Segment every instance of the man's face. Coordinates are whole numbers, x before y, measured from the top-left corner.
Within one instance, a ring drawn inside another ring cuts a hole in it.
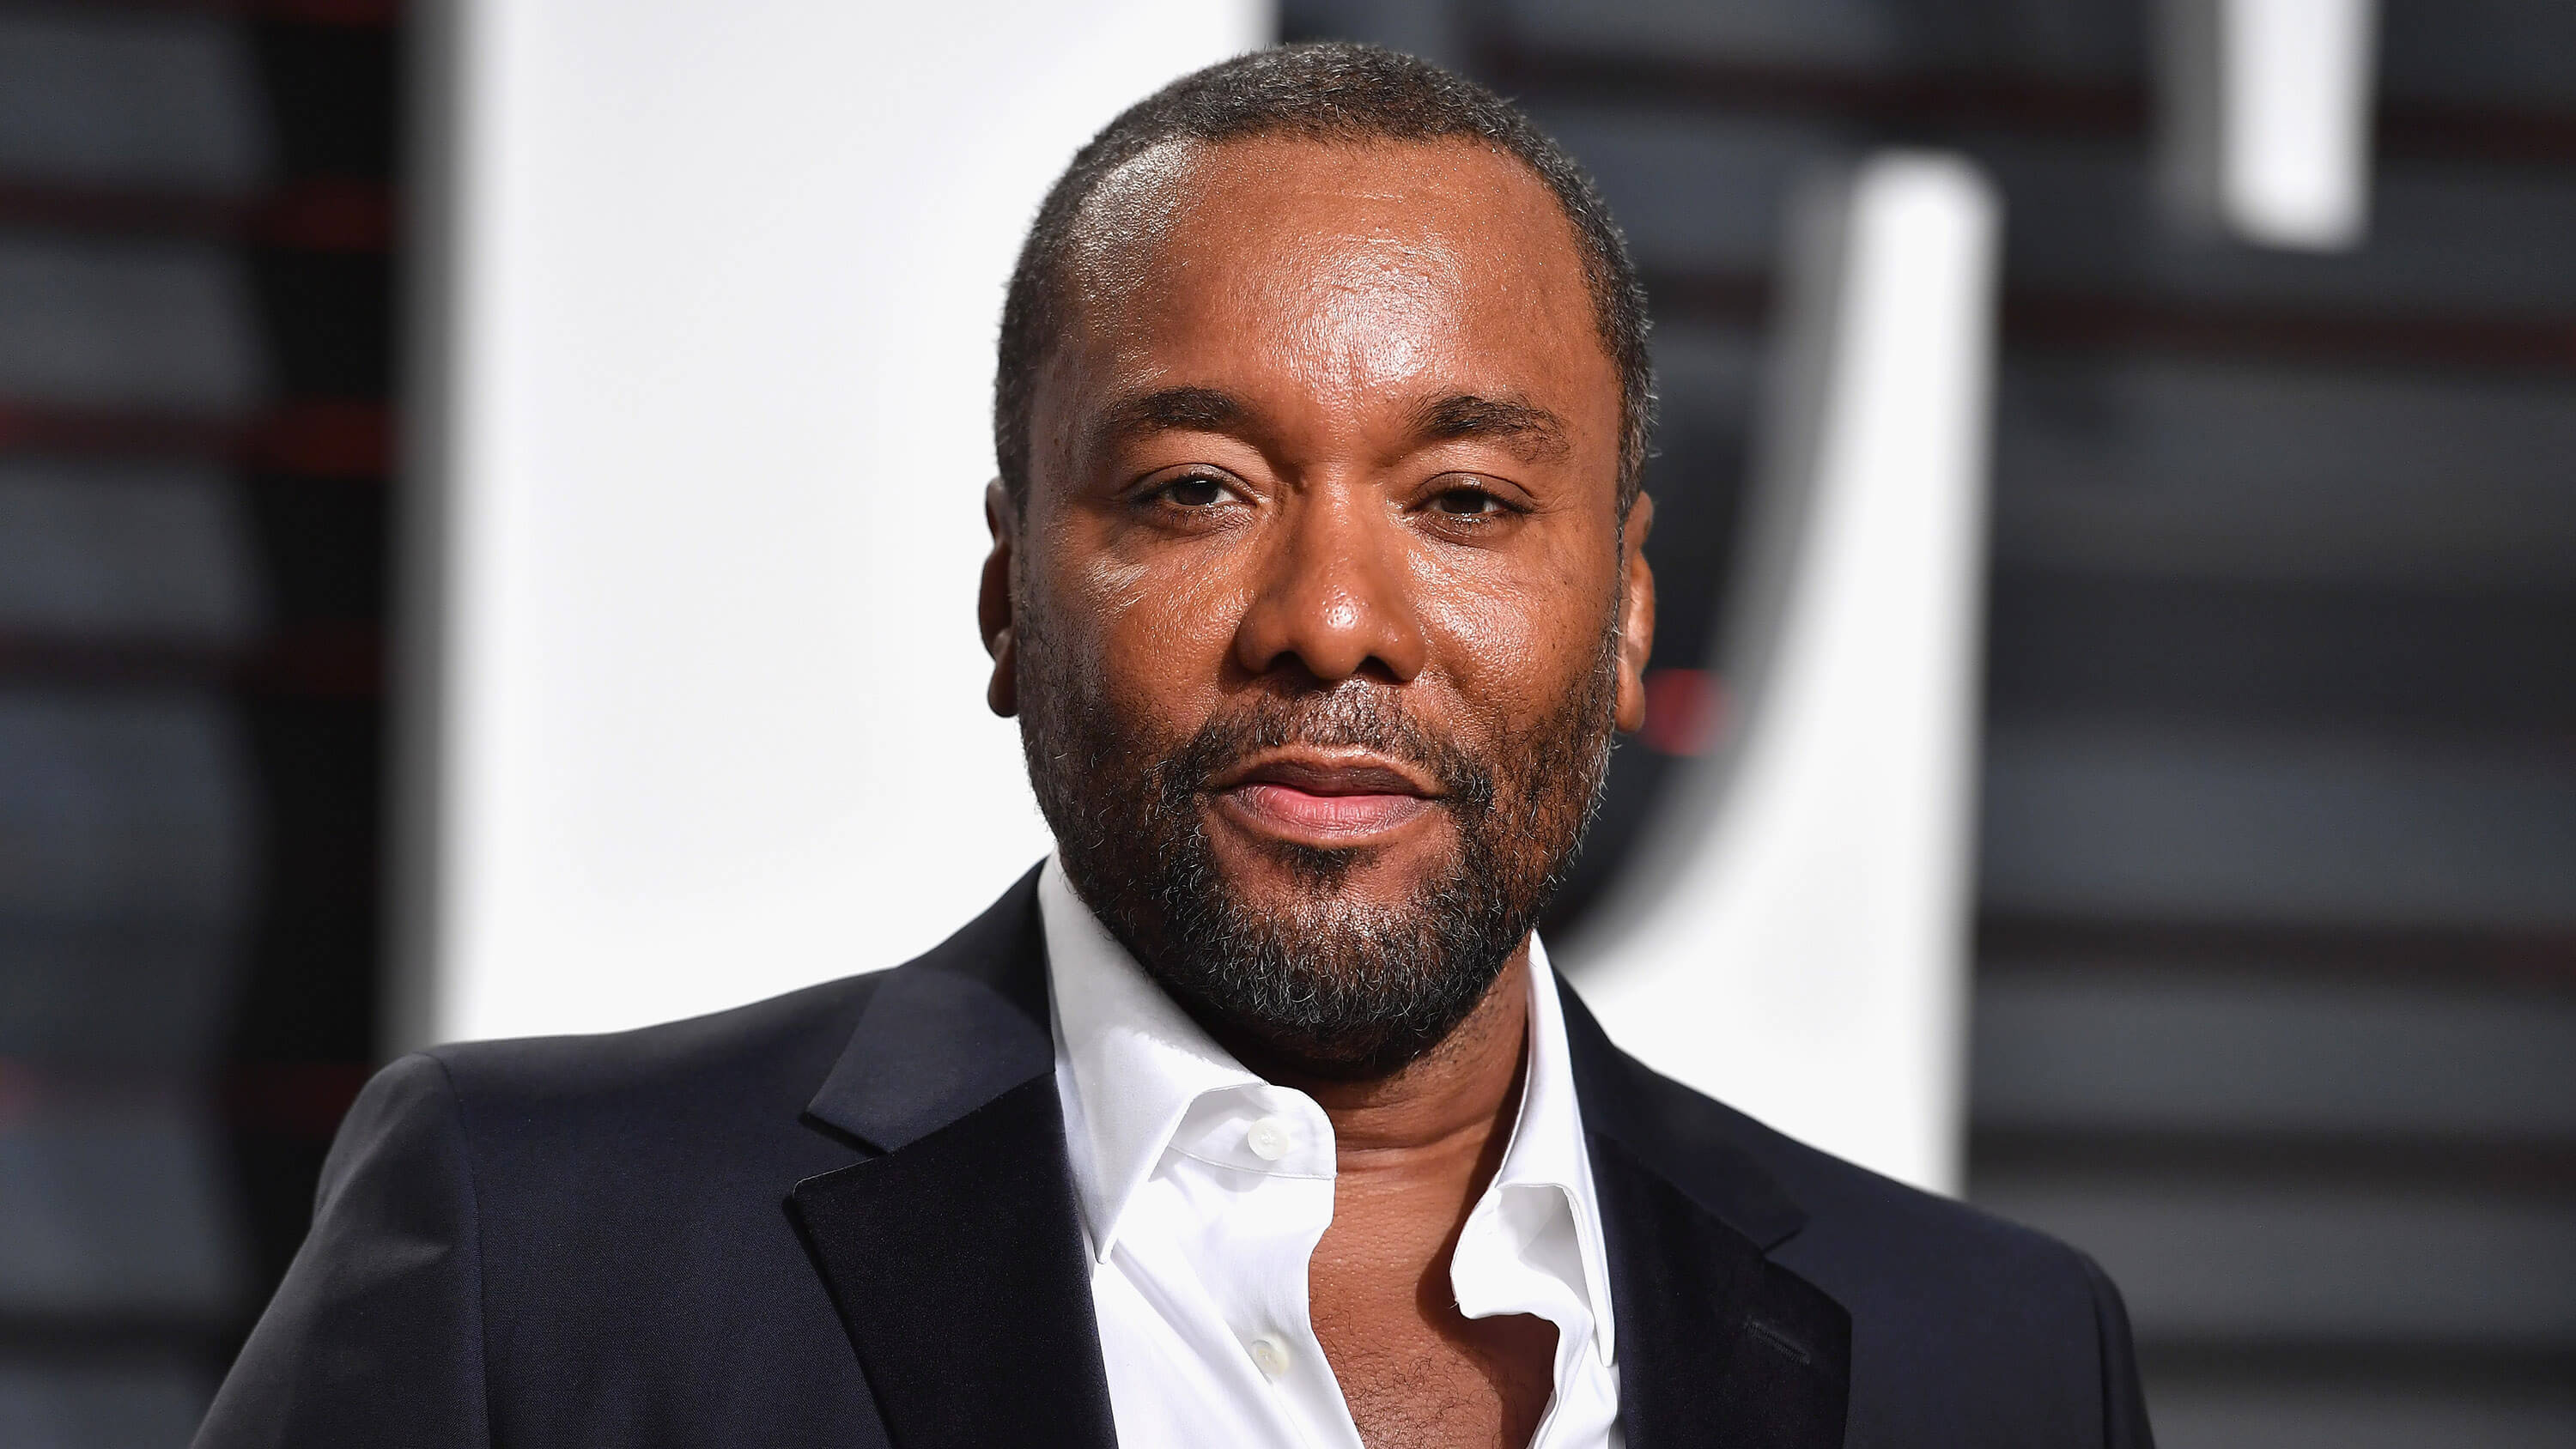
[[[1074,249],[1071,317],[1035,388],[1030,493],[1019,510],[996,492],[983,624],[996,656],[995,707],[1021,712],[1030,772],[1074,886],[1154,975],[1204,1023],[1282,1064],[1327,1075],[1387,1071],[1434,1045],[1471,1010],[1530,929],[1572,854],[1599,788],[1613,720],[1634,727],[1651,624],[1651,584],[1640,554],[1650,504],[1621,522],[1617,501],[1620,377],[1602,345],[1572,228],[1543,184],[1514,161],[1465,144],[1352,146],[1283,140],[1157,150],[1121,169],[1094,194]]]

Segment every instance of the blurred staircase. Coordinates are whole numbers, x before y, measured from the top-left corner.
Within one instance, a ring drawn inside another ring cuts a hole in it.
[[[396,31],[390,3],[276,2],[0,6],[0,1445],[179,1446],[303,1229],[318,1158],[372,1051],[392,262]]]
[[[2576,1443],[2576,446],[2576,10],[2552,0],[2387,0],[2372,239],[2340,257],[2270,254],[2178,236],[2157,213],[2149,149],[2148,14],[2139,0],[1497,0],[1397,4],[1288,0],[1288,35],[1378,39],[1466,69],[1518,98],[1593,169],[1649,274],[1666,421],[1653,471],[1663,671],[1701,668],[1729,557],[1784,194],[1814,164],[1896,141],[1973,154],[2005,191],[2008,233],[1997,434],[1969,1196],[2093,1251],[2127,1291],[2166,1449],[2495,1449]],[[1666,768],[1651,744],[1619,753],[1607,813],[1556,929],[1613,873]]]

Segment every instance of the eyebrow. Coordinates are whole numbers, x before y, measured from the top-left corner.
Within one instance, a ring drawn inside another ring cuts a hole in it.
[[[1477,438],[1497,440],[1528,462],[1563,457],[1570,449],[1562,419],[1547,409],[1512,398],[1455,393],[1427,402],[1415,412],[1413,436],[1433,442]],[[1229,393],[1203,386],[1184,386],[1163,389],[1119,401],[1105,410],[1089,431],[1095,448],[1171,431],[1239,432],[1253,411]]]
[[[1208,387],[1184,386],[1156,391],[1117,402],[1103,412],[1090,430],[1095,447],[1171,431],[1226,432],[1245,419],[1249,410],[1231,395]]]
[[[1438,440],[1489,438],[1502,443],[1523,459],[1532,462],[1564,456],[1569,447],[1562,419],[1544,408],[1510,398],[1495,398],[1463,393],[1438,398],[1418,411],[1415,426],[1417,436]]]

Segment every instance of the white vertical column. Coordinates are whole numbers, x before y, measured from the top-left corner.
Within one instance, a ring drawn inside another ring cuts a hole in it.
[[[2377,29],[2377,0],[2163,0],[2165,164],[2169,189],[2189,221],[2217,227],[2257,245],[2303,250],[2338,250],[2359,244],[2367,228]]]
[[[1721,660],[1738,725],[1717,754],[1682,765],[1630,869],[1566,952],[1573,978],[1615,1039],[1656,1068],[1813,1144],[1910,1182],[1950,1192],[1959,1186],[1963,1117],[1965,963],[1999,201],[1977,170],[1954,156],[1891,152],[1813,189],[1794,226],[1776,342],[1780,366]]]
[[[1091,131],[1168,79],[1269,38],[1265,0],[958,0],[931,6],[817,0],[451,0],[425,8],[415,335],[404,746],[397,1041],[619,1027],[701,1011],[907,958],[965,921],[1046,848],[1009,723],[988,717],[974,619],[995,328],[1009,266],[1045,187]]]

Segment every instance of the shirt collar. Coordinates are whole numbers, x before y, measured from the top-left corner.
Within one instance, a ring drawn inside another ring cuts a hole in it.
[[[1157,986],[1072,889],[1058,860],[1051,856],[1042,871],[1038,896],[1046,943],[1059,1080],[1075,1189],[1091,1250],[1103,1261],[1112,1253],[1126,1208],[1154,1171],[1194,1105],[1211,1093],[1239,1089],[1280,1092],[1242,1066]],[[1571,1215],[1583,1291],[1594,1320],[1594,1341],[1604,1363],[1615,1361],[1604,1236],[1575,1090],[1563,1013],[1544,946],[1534,934],[1530,940],[1530,1051],[1521,1104],[1502,1162],[1478,1210],[1521,1188],[1547,1190]]]
[[[1265,1084],[1239,1064],[1154,983],[1072,890],[1059,862],[1050,856],[1039,882],[1039,899],[1048,955],[1060,1093],[1065,1099],[1069,1156],[1091,1250],[1104,1260],[1111,1254],[1126,1206],[1150,1176],[1193,1104],[1211,1092]]]
[[[1588,1149],[1579,1110],[1561,1003],[1544,944],[1534,932],[1529,941],[1529,976],[1531,985],[1529,1055],[1521,1106],[1510,1141],[1485,1201],[1495,1201],[1507,1187],[1554,1190],[1571,1216],[1584,1296],[1594,1318],[1595,1341],[1604,1362],[1615,1362],[1605,1246]]]

